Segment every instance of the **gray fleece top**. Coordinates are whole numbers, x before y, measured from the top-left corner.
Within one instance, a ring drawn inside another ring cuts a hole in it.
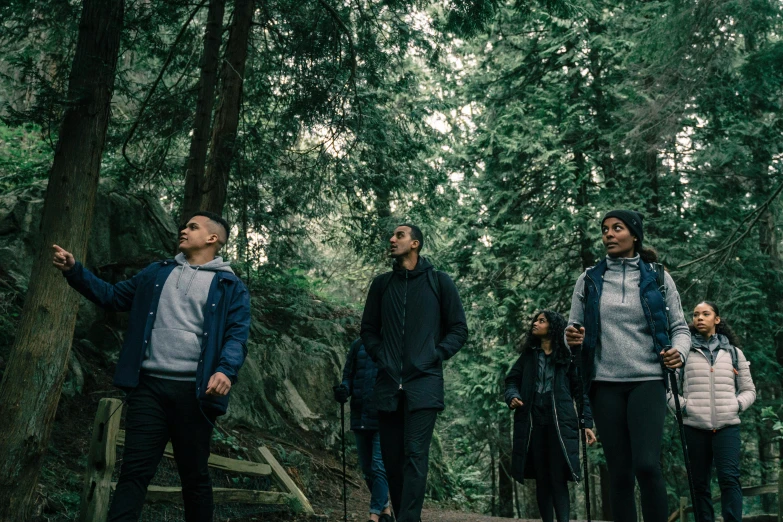
[[[644,314],[639,289],[640,281],[639,256],[631,258],[614,258],[607,256],[607,270],[603,277],[603,285],[600,300],[600,331],[595,355],[596,381],[639,381],[664,379],[659,357],[654,350],[654,341]],[[679,351],[684,362],[690,349],[690,334],[683,312],[678,291],[670,275],[665,272],[666,304],[669,326],[669,336],[673,346]],[[584,324],[584,272],[576,282],[569,318],[569,324],[579,323]]]
[[[178,253],[175,259],[178,265],[171,273],[167,279],[162,290],[156,318],[151,335],[151,342],[142,364],[142,369],[146,374],[161,378],[185,381],[195,381],[197,369],[201,354],[201,339],[203,335],[204,311],[212,281],[216,271],[224,271],[233,272],[228,263],[218,256],[212,261],[203,265],[190,265],[183,253]]]

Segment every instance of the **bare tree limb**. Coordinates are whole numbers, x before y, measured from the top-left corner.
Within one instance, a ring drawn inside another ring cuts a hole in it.
[[[781,183],[764,203],[752,212],[743,220],[729,239],[728,243],[720,248],[691,261],[685,263],[671,270],[679,270],[695,264],[699,263],[716,255],[725,253],[730,251],[749,234],[764,213],[780,194],[783,190],[783,183]],[[755,214],[755,216],[745,230],[740,233],[742,226],[750,220]]]
[[[327,10],[334,21],[342,30],[345,33],[348,40],[351,56],[351,72],[349,82],[355,89],[355,82],[357,63],[357,54],[351,30],[341,18],[339,14],[334,7],[324,0],[319,0],[319,3]]]
[[[150,100],[162,78],[167,68],[174,56],[176,49],[193,19],[200,9],[206,4],[208,0],[202,0],[192,12],[187,20],[183,25],[178,35],[172,44],[167,57],[156,79],[153,83],[139,110],[138,114],[123,144],[122,151],[123,157],[129,166],[139,172],[143,172],[145,170],[137,166],[131,161],[127,154],[127,145],[135,133],[139,125],[144,112]]]

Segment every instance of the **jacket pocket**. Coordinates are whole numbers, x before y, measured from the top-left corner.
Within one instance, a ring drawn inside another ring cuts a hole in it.
[[[436,350],[433,336],[430,334],[411,359],[411,363],[418,369],[422,371],[426,371],[437,366],[440,361]]]

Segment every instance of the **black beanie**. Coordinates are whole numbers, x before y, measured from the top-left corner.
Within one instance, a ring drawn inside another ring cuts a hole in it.
[[[638,244],[637,248],[641,248],[644,239],[643,220],[643,215],[637,211],[619,209],[608,212],[603,218],[601,223],[603,224],[608,218],[613,217],[622,221],[628,228],[633,236],[635,236],[638,240]]]

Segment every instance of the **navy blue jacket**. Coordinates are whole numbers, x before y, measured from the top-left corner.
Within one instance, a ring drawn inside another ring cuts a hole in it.
[[[584,384],[588,389],[595,375],[594,357],[600,330],[600,300],[603,283],[603,276],[607,269],[607,263],[604,258],[600,263],[586,271],[585,284],[585,336],[582,348],[582,366],[586,378]],[[669,324],[665,300],[658,287],[656,271],[650,269],[648,263],[640,262],[640,282],[639,286],[640,296],[646,320],[654,341],[654,349],[657,354],[670,347]]]
[[[152,263],[132,278],[113,285],[102,280],[78,263],[71,270],[64,272],[68,284],[92,302],[108,310],[121,312],[130,311],[129,324],[114,376],[114,385],[128,391],[138,386],[141,367],[155,320],[162,289],[169,275],[178,264],[171,259]],[[247,353],[247,342],[250,324],[250,299],[248,290],[241,280],[230,272],[216,271],[208,295],[204,316],[202,354],[196,373],[196,395],[203,409],[220,416],[226,412],[230,393],[223,397],[206,394],[207,385],[211,376],[217,372],[224,373],[234,384]]]
[[[361,339],[357,339],[352,344],[344,366],[342,383],[349,391],[351,398],[350,408],[351,412],[351,430],[365,430],[378,431],[378,416],[373,397],[373,390],[378,370],[375,364],[370,358],[365,349]]]

